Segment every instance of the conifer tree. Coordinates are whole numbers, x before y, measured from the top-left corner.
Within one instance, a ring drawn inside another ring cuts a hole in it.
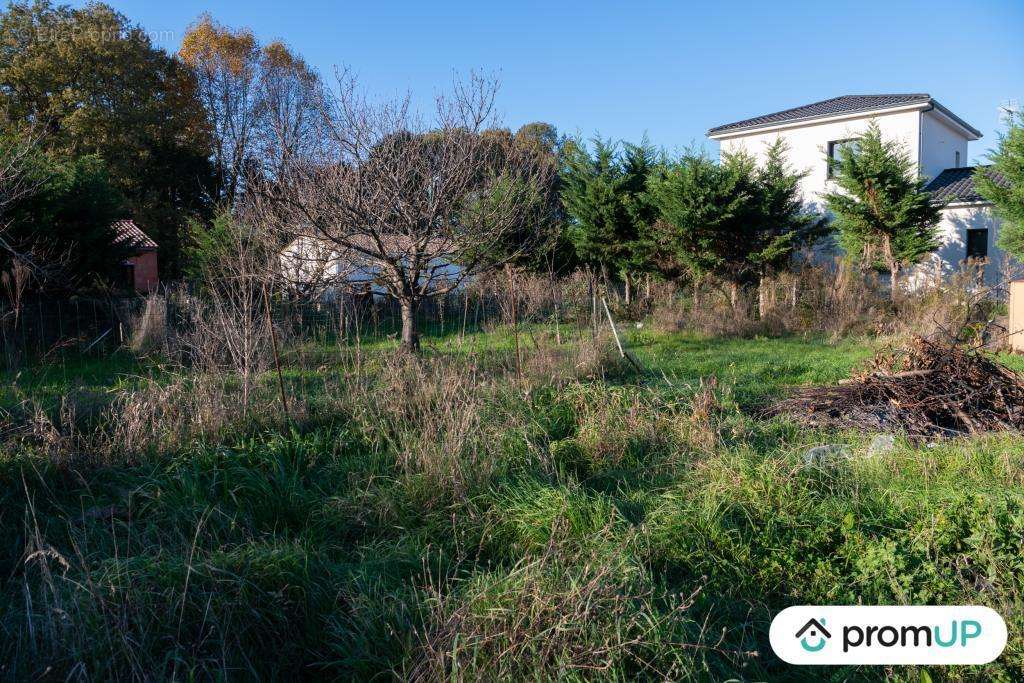
[[[992,166],[980,167],[975,174],[975,185],[979,193],[993,204],[996,215],[1003,220],[997,242],[999,247],[1019,260],[1024,260],[1024,115],[1019,114],[1011,121],[1008,132],[1001,136],[998,147],[990,155]]]
[[[581,260],[598,268],[607,282],[610,272],[622,273],[627,285],[627,297],[631,290],[632,273],[644,270],[650,262],[649,251],[646,246],[648,228],[654,217],[646,192],[647,180],[657,162],[655,152],[646,141],[638,145],[626,144],[621,152],[617,144],[599,139],[594,141],[592,153],[584,144],[572,141],[566,145],[561,175],[563,207],[570,220],[569,235]]]
[[[841,149],[839,159],[833,162],[833,178],[838,189],[827,193],[823,197],[834,218],[841,247],[864,266],[889,270],[891,292],[896,293],[900,269],[917,264],[926,255],[938,247],[936,227],[941,217],[941,207],[925,189],[926,180],[917,174],[914,164],[904,146],[895,140],[884,140],[877,124],[873,121],[863,135]]]

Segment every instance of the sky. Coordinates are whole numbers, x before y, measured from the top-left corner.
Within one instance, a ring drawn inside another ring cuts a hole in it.
[[[366,91],[384,98],[408,93],[424,108],[459,75],[474,70],[497,74],[501,83],[498,104],[503,124],[514,129],[531,121],[549,121],[565,134],[637,141],[646,135],[652,143],[673,152],[697,145],[715,153],[718,145],[704,138],[709,127],[841,95],[926,92],[984,133],[982,140],[970,144],[969,156],[977,162],[997,143],[1000,104],[1013,99],[1024,105],[1024,0],[891,0],[766,2],[619,2],[552,0],[545,2],[420,2],[297,0],[152,1],[106,0],[152,34],[157,45],[174,52],[188,26],[204,11],[229,27],[250,27],[261,40],[284,39],[330,81],[337,66],[350,67]]]

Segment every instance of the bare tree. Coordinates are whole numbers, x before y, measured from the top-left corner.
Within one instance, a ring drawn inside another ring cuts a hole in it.
[[[257,156],[264,167],[264,173],[271,178],[279,177],[294,157],[308,157],[320,138],[321,113],[324,94],[319,75],[283,43],[275,41],[265,46],[261,54],[261,71],[259,80],[260,120],[257,136]]]
[[[231,204],[240,190],[246,166],[250,160],[261,115],[259,79],[261,53],[255,36],[250,29],[232,29],[215,22],[209,14],[204,14],[186,31],[178,56],[192,71],[196,79],[199,96],[206,110],[210,125],[214,152],[213,159],[217,175],[219,197]]]
[[[218,23],[208,14],[204,14],[190,27],[183,40],[179,56],[192,71],[196,79],[199,96],[208,114],[214,151],[213,159],[220,184],[218,196],[231,206],[243,190],[247,175],[261,172],[275,178],[289,158],[310,147],[319,137],[315,128],[319,124],[323,91],[319,75],[283,42],[275,41],[262,46],[249,28],[234,29]]]
[[[276,255],[263,231],[256,226],[224,212],[215,219],[210,244],[211,254],[199,263],[202,293],[191,301],[191,331],[183,340],[190,353],[193,364],[209,372],[217,372],[225,368],[232,370],[239,377],[243,409],[249,411],[251,391],[257,375],[269,366],[273,342],[267,306],[267,291]]]
[[[0,227],[6,226],[8,219],[8,212],[18,200],[32,193],[40,185],[41,179],[32,177],[27,168],[27,164],[38,146],[38,137],[31,130],[19,135],[0,136]]]
[[[260,222],[288,234],[326,241],[340,257],[360,266],[384,291],[399,302],[402,319],[402,348],[415,352],[420,347],[415,314],[424,300],[452,292],[464,281],[510,260],[517,252],[530,247],[523,224],[534,220],[550,166],[536,163],[536,157],[522,146],[502,142],[502,137],[480,135],[492,125],[496,82],[474,75],[466,83],[456,83],[450,96],[439,97],[430,123],[411,113],[408,98],[373,105],[358,93],[353,79],[343,72],[338,75],[338,96],[321,103],[325,137],[315,155],[291,158],[277,181],[262,184],[251,205]]]

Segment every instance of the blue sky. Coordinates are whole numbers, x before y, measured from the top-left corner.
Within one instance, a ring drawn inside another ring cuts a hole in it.
[[[424,103],[451,82],[453,71],[498,71],[503,85],[498,101],[505,125],[514,127],[536,119],[551,122],[563,132],[635,140],[646,134],[653,143],[674,151],[695,143],[716,149],[703,135],[711,126],[843,94],[928,92],[984,133],[983,140],[971,144],[970,157],[979,158],[997,141],[999,103],[1012,98],[1024,103],[1024,3],[1020,0],[837,1],[789,2],[486,2],[330,2],[326,0],[253,1],[229,0],[224,2],[109,0],[110,4],[157,35],[162,46],[174,51],[187,26],[204,10],[230,26],[249,26],[263,39],[283,38],[329,78],[336,64],[352,67],[368,91],[383,95],[408,92]]]

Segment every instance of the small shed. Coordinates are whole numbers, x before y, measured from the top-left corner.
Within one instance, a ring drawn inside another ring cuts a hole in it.
[[[1024,280],[1016,280],[1010,283],[1010,290],[1008,318],[1009,345],[1012,350],[1019,353],[1024,353]]]
[[[129,247],[132,254],[122,262],[123,280],[126,286],[141,294],[148,294],[156,291],[159,285],[158,268],[158,244],[142,230],[131,219],[125,219],[114,222],[114,227],[116,234],[114,241],[115,245]]]

